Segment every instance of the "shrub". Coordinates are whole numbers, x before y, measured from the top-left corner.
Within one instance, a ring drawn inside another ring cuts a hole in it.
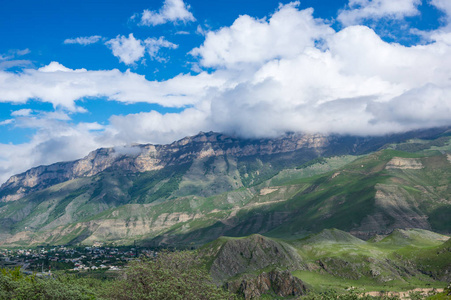
[[[196,256],[195,252],[182,251],[184,252],[161,252],[156,259],[146,260],[131,262],[121,278],[113,282],[110,290],[105,296],[106,298],[122,300],[145,299],[232,299],[233,295],[213,284],[209,275],[201,266],[200,260]]]
[[[34,275],[24,275],[20,270],[19,266],[15,270],[1,269],[0,276],[0,299],[27,299],[72,300],[86,300],[95,299],[95,294],[84,286],[79,284],[75,278],[71,279],[64,277],[64,281],[57,277],[41,278]]]

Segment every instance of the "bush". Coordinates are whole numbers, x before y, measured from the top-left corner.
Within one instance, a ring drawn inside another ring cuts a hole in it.
[[[110,291],[105,296],[106,298],[122,300],[145,299],[234,299],[233,295],[213,284],[209,275],[201,266],[201,263],[194,252],[182,251],[184,252],[161,252],[156,259],[131,262],[121,278],[113,282]]]
[[[65,277],[57,278],[53,277],[45,278],[40,278],[34,275],[24,275],[20,270],[19,266],[15,270],[1,269],[0,276],[0,299],[27,299],[72,300],[86,300],[95,299],[94,293],[89,289],[82,285],[74,278]]]

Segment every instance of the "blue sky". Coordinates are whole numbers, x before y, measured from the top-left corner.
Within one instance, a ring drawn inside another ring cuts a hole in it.
[[[299,1],[239,0],[197,1],[193,0],[113,1],[49,1],[0,1],[0,161],[0,181],[4,181],[11,175],[37,165],[79,158],[98,147],[140,143],[168,143],[187,135],[212,130],[248,137],[276,136],[287,131],[373,135],[451,124],[451,24],[451,3],[447,0],[311,0]]]

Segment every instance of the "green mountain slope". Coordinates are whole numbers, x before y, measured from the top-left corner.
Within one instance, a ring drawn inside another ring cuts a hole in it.
[[[329,228],[344,230],[359,238],[368,239],[376,234],[388,234],[395,229],[418,228],[444,233],[451,232],[451,151],[449,131],[443,130],[425,134],[429,139],[405,140],[415,134],[370,139],[337,137],[332,138],[295,136],[273,140],[250,141],[234,139],[214,133],[204,134],[161,147],[152,159],[159,160],[160,165],[149,171],[135,171],[148,157],[143,154],[131,157],[119,156],[113,151],[102,149],[101,160],[98,153],[77,163],[89,164],[92,175],[85,175],[45,187],[45,182],[20,194],[8,194],[16,183],[31,177],[33,173],[24,173],[4,185],[0,192],[7,201],[0,202],[0,245],[26,245],[107,242],[127,245],[137,240],[148,245],[196,246],[204,244],[224,235],[238,237],[259,233],[271,237],[296,241],[310,234]],[[55,176],[58,165],[38,176]],[[337,232],[327,232],[327,239],[336,238]],[[367,151],[381,148],[385,149],[363,154]],[[102,160],[108,162],[108,166],[101,165]],[[34,173],[49,169],[42,167]],[[153,148],[145,145],[146,152]]]
[[[446,286],[451,268],[449,237],[425,230],[410,229],[406,230],[396,230],[385,238],[391,242],[367,242],[354,237],[346,232],[335,229],[326,229],[298,240],[286,240],[269,238],[257,235],[239,238],[222,237],[203,246],[199,252],[216,283],[224,284],[232,291],[250,292],[249,289],[267,291],[266,286],[259,281],[270,283],[268,276],[272,272],[289,272],[300,279],[310,291],[323,291],[330,288],[343,291],[352,286],[359,292],[378,291],[393,291],[410,290],[416,288],[434,287],[438,288]],[[298,285],[287,277],[281,285]]]
[[[175,228],[164,238],[171,243],[208,239],[216,235],[242,236],[258,232],[272,237],[295,238],[304,236],[309,232],[316,232],[325,228],[334,227],[348,231],[357,236],[367,239],[377,233],[386,234],[397,228],[417,228],[430,229],[440,232],[449,232],[449,219],[446,213],[450,206],[450,164],[445,153],[436,152],[416,154],[390,150],[384,150],[356,160],[343,167],[321,175],[295,180],[289,179],[284,185],[267,187],[263,185],[256,187],[265,193],[236,211],[232,210],[227,220],[221,220],[203,228],[185,233]],[[391,163],[398,162],[400,158],[404,159],[403,164],[393,169],[389,167]],[[422,167],[414,170],[407,164],[418,161]]]

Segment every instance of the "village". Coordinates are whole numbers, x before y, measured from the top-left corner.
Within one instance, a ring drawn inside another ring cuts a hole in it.
[[[104,246],[100,243],[96,243],[92,246],[80,246],[76,247],[62,246],[43,246],[35,248],[25,249],[0,249],[0,268],[11,268],[20,267],[23,273],[51,274],[51,272],[63,270],[70,273],[87,272],[99,272],[99,273],[120,271],[128,262],[142,257],[153,258],[159,253],[155,249],[142,248],[134,246],[124,246],[118,247],[108,246]]]

